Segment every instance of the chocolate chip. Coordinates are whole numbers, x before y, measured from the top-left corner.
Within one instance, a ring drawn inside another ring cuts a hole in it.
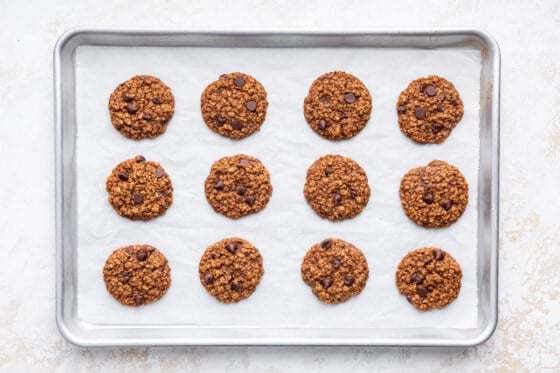
[[[244,77],[240,76],[234,78],[234,84],[236,87],[240,87],[244,86],[246,81],[245,81]]]
[[[229,252],[234,253],[238,250],[238,244],[233,242],[231,242],[226,245],[226,248]]]
[[[443,199],[440,203],[440,206],[447,211],[451,208],[452,204],[452,202],[451,201],[447,199]]]
[[[423,279],[421,275],[417,272],[416,272],[411,275],[410,280],[415,283],[418,283],[422,281]]]
[[[239,292],[242,290],[242,285],[238,282],[235,280],[231,282],[230,286],[231,290]]]
[[[136,252],[136,256],[137,260],[141,261],[145,261],[147,257],[147,252],[143,249],[141,249]]]
[[[446,96],[445,93],[446,92],[442,92],[439,96],[439,100],[442,101],[444,100]]]
[[[443,125],[442,125],[438,123],[434,123],[431,125],[433,133],[438,133],[443,129]]]
[[[458,103],[454,98],[451,102],[451,103],[453,106],[457,106],[458,104]]]
[[[151,98],[151,100],[154,104],[159,105],[162,103],[160,97],[158,96],[154,96],[156,97]]]
[[[406,299],[408,302],[412,304],[412,299],[411,298],[407,296]]]
[[[239,121],[235,120],[237,121],[233,121],[232,126],[232,127],[234,130],[238,130],[238,131],[242,129],[243,128],[243,124]]]
[[[140,163],[145,161],[147,159],[144,156],[140,155],[136,156],[135,159],[136,163]]]
[[[136,114],[134,113],[138,112],[138,107],[131,103],[130,102],[127,106],[127,112],[130,114]]]
[[[356,96],[352,93],[346,93],[344,96],[344,98],[345,102],[351,104],[349,103],[354,103],[356,100]]]
[[[257,105],[257,103],[256,102],[251,100],[246,103],[246,109],[252,112],[256,111]]]
[[[240,185],[239,184],[236,188],[236,193],[241,196],[245,194],[246,190],[246,188]]]
[[[204,275],[204,279],[205,283],[210,284],[214,283],[215,279],[213,275],[211,273],[207,273]]]
[[[345,276],[344,280],[344,284],[347,286],[353,286],[351,285],[355,282],[355,278],[351,276]]]
[[[253,206],[255,202],[256,198],[255,196],[248,196],[245,198],[245,202],[250,206]]]
[[[130,274],[126,273],[125,273],[122,278],[122,283],[127,283],[129,282],[131,278]]]
[[[334,196],[334,202],[337,204],[341,204],[343,199],[342,200],[342,196],[338,193],[337,192]]]
[[[224,189],[225,188],[225,184],[222,182],[224,181],[218,180],[215,185],[215,189],[220,191]]]
[[[442,105],[440,104],[438,104],[436,108],[437,111],[439,112],[443,112],[444,109]]]
[[[221,117],[217,117],[216,120],[216,126],[218,127],[222,127],[225,123],[225,119],[224,119]]]
[[[243,165],[247,165],[251,163],[250,162],[248,159],[242,158],[239,160],[239,164]]]
[[[434,260],[430,257],[426,258],[425,258],[423,263],[424,265],[425,266],[426,266],[432,262]]]
[[[426,87],[425,91],[426,95],[430,96],[431,97],[435,96],[437,92],[436,87],[432,86],[434,85],[430,85]]]
[[[143,114],[142,117],[144,120],[150,120],[152,118],[151,115],[147,114]]]
[[[161,168],[157,168],[159,169],[156,169],[155,174],[156,178],[158,178],[158,179],[164,176],[164,172]]]
[[[325,289],[330,287],[332,285],[333,281],[331,278],[327,277],[328,278],[324,278],[321,282],[322,285]]]
[[[437,249],[434,253],[435,259],[439,261],[443,260],[445,256],[445,254],[441,249]]]
[[[350,193],[352,197],[356,198],[358,196],[358,192],[352,189],[351,191],[350,189]]]
[[[319,120],[318,124],[318,128],[321,130],[325,130],[327,128],[327,124],[325,120],[321,119],[322,120]]]
[[[422,286],[423,285],[418,285],[416,289],[417,294],[422,298],[424,298],[426,297],[428,293],[427,289]]]
[[[129,175],[127,171],[120,172],[118,176],[121,181],[128,181],[129,177]]]
[[[321,247],[325,249],[330,249],[332,246],[332,241],[328,239],[326,239],[321,242]]]
[[[398,112],[402,114],[406,112],[407,110],[407,106],[405,105],[400,105],[398,108]]]
[[[426,193],[422,198],[422,199],[425,203],[429,204],[433,203],[434,199],[433,195],[430,193]]]
[[[328,176],[334,172],[334,170],[331,166],[327,166],[325,169],[325,175]]]
[[[138,296],[135,296],[134,300],[136,305],[141,305],[145,303],[145,299],[144,296],[140,295],[136,295]]]
[[[420,182],[421,186],[422,186],[427,189],[431,188],[429,187],[431,186],[422,179],[420,179]]]
[[[331,263],[331,264],[334,269],[338,269],[341,265],[341,264],[340,260],[339,260],[335,258]]]
[[[327,98],[329,97],[323,96],[322,95],[319,99],[320,102],[324,104],[326,104],[330,102],[331,101]]]
[[[132,195],[132,199],[134,203],[139,204],[141,204],[144,200],[144,198],[142,194],[135,192]]]
[[[418,119],[423,119],[425,117],[426,111],[424,108],[418,107],[415,110],[415,117]]]
[[[128,102],[132,102],[132,101],[134,97],[135,96],[131,96],[123,95],[122,97],[123,101]]]

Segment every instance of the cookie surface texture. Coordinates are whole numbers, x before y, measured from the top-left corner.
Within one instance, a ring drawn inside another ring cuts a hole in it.
[[[199,264],[199,275],[200,281],[209,294],[215,297],[218,301],[226,303],[238,302],[249,297],[256,289],[264,273],[262,256],[257,248],[249,242],[241,238],[236,237],[224,239],[208,247],[203,254]]]
[[[131,245],[116,249],[108,258],[103,269],[103,277],[108,292],[118,301],[122,304],[129,306],[138,306],[154,302],[160,299],[167,291],[171,284],[170,267],[166,258],[159,250],[152,246],[148,245]]]
[[[268,171],[262,163],[257,158],[243,154],[238,154],[232,156],[224,157],[214,162],[205,181],[205,193],[207,200],[215,211],[230,218],[235,219],[258,212],[265,208],[272,194],[273,189]]]
[[[173,202],[173,188],[171,180],[164,168],[158,162],[148,161],[143,156],[139,155],[131,159],[121,162],[111,172],[106,181],[106,190],[109,196],[108,201],[119,215],[134,220],[149,220],[165,214],[167,210]]]
[[[328,238],[318,243],[314,244],[305,255],[301,267],[302,280],[311,287],[312,291],[321,302],[334,304],[342,303],[361,293],[365,286],[369,275],[369,270],[367,261],[362,251],[350,243],[340,239]]]
[[[211,130],[223,136],[234,139],[242,139],[259,130],[265,119],[268,104],[266,91],[262,84],[250,75],[238,72],[223,74],[218,79],[207,86],[201,97],[201,110],[204,121]]]
[[[334,71],[323,75],[316,79],[311,85],[307,96],[304,101],[304,115],[310,127],[319,135],[330,140],[342,140],[354,137],[364,128],[369,121],[372,109],[372,98],[367,88],[356,76],[340,71]]]
[[[400,190],[400,197],[402,206],[407,216],[418,225],[429,228],[437,228],[449,226],[460,218],[464,212],[468,203],[468,184],[465,178],[458,168],[444,161],[434,160],[424,167],[420,167],[409,170],[401,179]]]
[[[413,80],[406,89],[402,91],[398,99],[396,107],[398,115],[398,120],[401,131],[407,136],[417,143],[442,143],[449,135],[462,118],[464,113],[464,107],[460,95],[452,83],[444,78],[434,75],[426,77]]]
[[[369,200],[371,192],[366,173],[359,164],[350,158],[339,155],[328,154],[318,159],[308,168],[306,180],[304,187],[304,194],[308,203],[320,217],[335,221],[353,218],[359,214],[365,207]]]
[[[174,113],[175,100],[170,88],[159,79],[155,77],[147,75],[137,75],[117,86],[110,96],[109,101],[109,110],[112,124],[121,134],[128,138],[136,140],[148,138],[154,138],[162,134],[166,131],[168,123],[171,119]]]
[[[457,262],[450,254],[443,250],[438,248],[428,247],[409,252],[401,261],[397,269],[396,276],[396,285],[400,293],[405,296],[413,306],[422,311],[427,311],[436,308],[442,308],[448,305],[458,297],[461,288],[462,272],[460,266]]]

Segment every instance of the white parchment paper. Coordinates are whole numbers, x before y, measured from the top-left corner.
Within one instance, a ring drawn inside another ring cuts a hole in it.
[[[91,323],[106,324],[170,324],[223,326],[409,328],[473,328],[477,322],[477,284],[476,277],[479,128],[480,52],[468,49],[387,49],[365,48],[308,49],[124,48],[80,46],[76,53],[78,238],[77,257],[77,318]],[[463,216],[449,228],[433,230],[419,228],[404,215],[398,195],[400,177],[411,168],[426,164],[433,159],[446,160],[459,167],[470,184],[469,204]],[[303,115],[303,100],[313,79],[331,70],[343,70],[358,76],[370,90],[374,107],[370,122],[360,134],[350,141],[332,142],[319,137],[307,125]],[[399,131],[395,106],[397,97],[412,79],[431,74],[443,75],[454,83],[464,102],[466,115],[442,145],[416,145]],[[203,122],[200,112],[200,96],[205,87],[221,74],[235,71],[247,72],[258,79],[267,89],[269,104],[266,120],[259,132],[241,141],[233,141],[211,132]],[[368,174],[372,195],[368,205],[359,216],[351,220],[335,223],[320,219],[306,203],[302,192],[306,171],[313,160],[327,153],[347,155],[359,162]],[[237,152],[257,156],[270,171],[274,190],[268,206],[260,213],[234,221],[215,213],[205,200],[203,183],[214,160]],[[325,237],[338,237],[353,243],[365,253],[370,267],[370,278],[362,294],[341,305],[326,305],[318,301],[301,279],[300,270],[301,261],[308,248]],[[149,222],[134,222],[118,216],[107,201],[104,181],[116,164],[137,154],[161,163],[171,176],[174,187],[174,202],[166,215]],[[172,272],[172,284],[167,294],[158,302],[139,308],[123,307],[106,292],[101,271],[108,255],[119,246],[144,243],[155,245],[168,257]],[[176,99],[175,114],[165,134],[154,140],[133,141],[122,136],[111,125],[107,105],[109,95],[118,84],[136,74],[156,75],[171,87]],[[462,266],[464,276],[460,296],[447,308],[424,313],[417,311],[398,292],[394,283],[395,270],[401,258],[410,250],[425,246],[438,246],[450,252]],[[229,236],[240,236],[254,243],[263,254],[265,274],[255,293],[248,299],[237,304],[221,304],[205,292],[198,279],[198,262],[205,248],[214,242]]]

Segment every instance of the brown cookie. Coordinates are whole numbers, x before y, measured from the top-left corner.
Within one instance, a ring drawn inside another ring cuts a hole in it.
[[[304,188],[304,194],[308,203],[320,217],[335,221],[353,218],[361,212],[367,204],[371,193],[366,173],[359,164],[350,158],[339,155],[328,154],[318,159],[309,167]]]
[[[301,267],[302,278],[304,282],[312,288],[312,292],[323,302],[336,304],[345,302],[353,296],[359,295],[364,288],[369,275],[369,270],[366,258],[360,250],[350,243],[340,239],[328,238],[319,243],[313,245],[306,254],[303,260]]]
[[[109,110],[113,126],[125,137],[137,140],[156,137],[162,134],[166,131],[167,125],[174,113],[174,108],[175,104],[174,97],[169,87],[156,77],[145,75],[138,75],[118,85],[111,95],[109,101]]]
[[[420,78],[412,81],[406,89],[400,94],[396,107],[398,114],[398,119],[401,131],[417,143],[441,143],[449,136],[452,130],[462,118],[464,113],[463,103],[459,94],[452,83],[444,78],[433,75],[426,78]]]
[[[144,156],[139,155],[134,158],[119,163],[112,171],[106,181],[106,190],[109,195],[108,200],[118,214],[132,220],[149,220],[165,214],[167,210],[173,201],[173,187],[170,178],[164,169],[159,163],[146,160]]]
[[[258,212],[265,208],[272,194],[273,188],[270,179],[269,173],[263,164],[256,158],[243,154],[239,154],[232,156],[224,157],[214,162],[211,168],[210,173],[205,181],[205,193],[207,200],[215,211],[230,218],[235,219]]]
[[[201,110],[204,121],[211,130],[223,136],[235,139],[242,139],[258,131],[265,118],[268,104],[267,99],[267,94],[262,84],[250,75],[238,72],[223,74],[218,79],[207,86],[201,97]]]
[[[334,71],[321,76],[312,83],[308,94],[304,101],[304,115],[309,125],[316,133],[329,140],[340,140],[352,138],[360,132],[366,125],[370,118],[372,107],[372,99],[367,88],[356,76],[340,71]]]
[[[439,248],[428,247],[415,250],[410,252],[401,260],[396,273],[396,285],[402,295],[406,296],[407,300],[417,308],[422,311],[426,311],[435,308],[443,308],[457,298],[461,287],[462,271],[458,263],[450,254]]]
[[[468,202],[468,184],[462,173],[454,166],[444,161],[434,160],[425,167],[420,167],[412,169],[405,174],[401,180],[400,189],[400,197],[402,206],[407,216],[416,223],[424,227],[433,228],[446,227],[458,220],[465,210]]]
[[[108,291],[116,300],[125,305],[132,306],[137,306],[157,301],[166,293],[171,283],[170,270],[167,259],[159,250],[149,245],[131,245],[116,249],[108,258],[103,269],[103,277]]]
[[[205,251],[199,263],[199,276],[201,283],[209,293],[221,302],[228,303],[236,302],[248,298],[256,289],[264,273],[262,258],[258,249],[249,242],[241,238],[234,237],[224,239],[208,247]]]

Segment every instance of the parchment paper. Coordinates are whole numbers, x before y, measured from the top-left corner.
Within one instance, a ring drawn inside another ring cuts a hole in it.
[[[79,47],[76,55],[78,239],[76,276],[78,281],[77,318],[91,323],[108,324],[164,324],[309,328],[314,327],[407,328],[473,328],[477,322],[477,286],[476,275],[480,52],[467,49],[381,49],[369,48],[307,49],[127,48]],[[303,115],[303,101],[313,80],[320,75],[333,70],[343,70],[358,76],[371,91],[374,107],[370,122],[362,132],[352,140],[332,143],[315,134],[307,125]],[[469,204],[463,216],[449,228],[430,230],[418,227],[404,215],[398,195],[400,179],[408,169],[429,163],[433,159],[446,160],[459,167],[470,184]],[[399,131],[395,106],[397,97],[410,81],[431,74],[438,74],[451,80],[461,94],[465,107],[465,117],[442,145],[416,145]],[[203,122],[200,112],[200,96],[205,87],[221,74],[236,71],[247,72],[261,81],[268,93],[269,105],[266,120],[259,132],[241,141],[233,141],[211,132]],[[337,223],[320,219],[306,203],[302,192],[307,168],[317,158],[327,153],[344,154],[359,162],[368,174],[372,195],[367,208],[355,219]],[[204,198],[203,183],[214,160],[237,152],[257,156],[270,171],[274,190],[268,206],[260,213],[234,221],[215,213]],[[341,305],[326,305],[318,301],[301,279],[300,270],[301,261],[308,248],[325,237],[338,237],[353,243],[365,253],[370,267],[370,278],[362,294]],[[107,201],[104,181],[116,164],[137,154],[161,163],[171,176],[175,190],[173,203],[166,215],[149,222],[134,222],[118,216]],[[172,284],[167,294],[158,302],[139,308],[123,307],[107,293],[102,277],[102,268],[109,254],[119,246],[144,243],[155,245],[168,257],[172,272]],[[111,125],[107,105],[109,95],[118,84],[137,74],[156,75],[171,87],[176,99],[175,114],[165,134],[154,140],[133,141],[122,136]],[[459,298],[447,308],[424,313],[417,311],[398,292],[394,283],[395,271],[400,259],[410,250],[425,246],[439,246],[450,252],[462,266],[464,276]],[[259,247],[264,259],[265,275],[255,293],[248,299],[237,304],[222,304],[206,293],[198,279],[198,262],[205,248],[220,239],[232,236],[244,237]]]

